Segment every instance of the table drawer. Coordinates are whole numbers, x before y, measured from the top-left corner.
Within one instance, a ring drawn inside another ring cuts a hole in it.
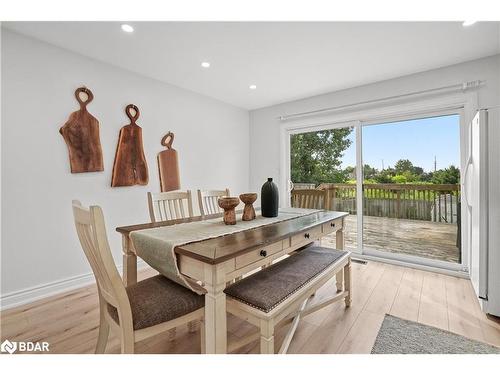
[[[236,269],[238,269],[255,262],[266,258],[273,254],[283,250],[283,240],[275,243],[265,246],[257,248],[249,252],[239,256],[235,258],[236,265]]]
[[[342,219],[336,219],[322,225],[322,230],[324,235],[334,232],[342,228]]]
[[[322,237],[322,229],[321,225],[317,225],[319,226],[314,227],[309,230],[300,233],[291,237],[290,242],[291,246],[294,246],[300,244],[306,244],[318,239]]]

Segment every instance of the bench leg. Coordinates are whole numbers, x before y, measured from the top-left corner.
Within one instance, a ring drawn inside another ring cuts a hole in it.
[[[168,341],[170,342],[175,340],[176,338],[176,332],[177,332],[175,327],[168,330]]]
[[[345,290],[348,294],[345,298],[345,303],[346,307],[347,307],[351,306],[352,300],[352,272],[351,261],[350,258],[348,263],[344,268],[344,273],[343,271],[344,276],[344,280]]]
[[[260,354],[274,354],[274,324],[273,320],[261,320],[260,339]]]
[[[189,333],[193,333],[197,331],[200,326],[200,321],[198,320],[194,320],[189,322],[188,321],[187,328],[188,326],[188,331]]]
[[[205,343],[205,329],[204,318],[202,319],[200,323],[200,331],[201,349],[200,347],[201,354],[206,354]]]
[[[344,277],[344,269],[341,269],[336,275],[336,286],[337,292],[339,292],[343,291]]]

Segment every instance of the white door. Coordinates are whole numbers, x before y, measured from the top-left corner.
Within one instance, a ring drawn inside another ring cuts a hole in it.
[[[479,111],[473,119],[470,128],[470,153],[464,177],[464,193],[467,206],[471,220],[469,228],[470,238],[470,277],[476,293],[479,297],[486,298],[487,288],[487,197],[486,169],[485,171],[487,157],[486,148],[486,111]]]

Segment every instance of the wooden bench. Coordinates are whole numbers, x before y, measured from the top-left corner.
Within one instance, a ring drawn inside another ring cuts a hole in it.
[[[238,317],[245,320],[259,328],[260,332],[229,344],[228,353],[260,337],[260,353],[265,354],[274,354],[274,329],[291,322],[291,326],[278,352],[282,354],[286,353],[301,318],[318,310],[336,301],[344,299],[347,307],[351,305],[351,265],[350,252],[316,246],[312,246],[305,249],[248,277],[231,285],[225,289],[227,311]],[[320,287],[333,278],[336,275],[336,294],[319,302],[308,304],[310,299]]]

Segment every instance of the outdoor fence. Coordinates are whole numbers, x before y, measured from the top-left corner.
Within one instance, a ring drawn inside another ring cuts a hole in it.
[[[446,223],[457,223],[460,219],[460,188],[458,184],[389,184],[363,184],[363,214],[369,216],[385,217],[403,219],[423,220]],[[293,207],[318,208],[340,211],[346,211],[353,215],[357,212],[356,199],[356,184],[320,184],[316,189],[293,189],[291,193],[291,202]]]
[[[294,183],[294,184],[293,188],[298,190],[309,189],[314,189],[316,188],[316,184],[312,183]]]

